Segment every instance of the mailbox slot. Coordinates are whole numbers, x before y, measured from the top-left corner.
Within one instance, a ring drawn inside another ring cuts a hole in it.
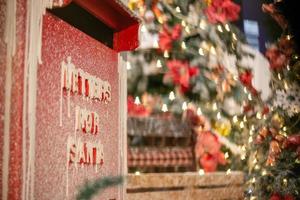
[[[74,2],[71,2],[70,4],[64,7],[60,8],[49,9],[48,11],[57,17],[63,20],[69,24],[75,27],[91,37],[99,41],[108,47],[113,48],[113,41],[114,33],[113,29],[108,26],[84,9]]]

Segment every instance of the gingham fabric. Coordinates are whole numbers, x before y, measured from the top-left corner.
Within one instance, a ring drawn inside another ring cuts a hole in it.
[[[179,167],[192,166],[193,164],[193,156],[192,149],[190,148],[171,148],[159,149],[137,148],[130,148],[128,151],[128,166],[131,167],[175,167],[175,166]]]

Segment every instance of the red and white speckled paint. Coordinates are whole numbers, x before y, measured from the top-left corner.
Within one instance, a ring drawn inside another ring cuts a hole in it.
[[[93,179],[105,176],[115,175],[119,174],[119,153],[118,130],[119,124],[118,93],[118,82],[117,53],[50,14],[44,15],[42,55],[43,64],[38,69],[37,119],[36,132],[35,193],[34,195],[36,199],[66,199],[66,188],[68,185],[69,199],[74,199],[79,186],[83,185],[86,179]],[[71,115],[68,119],[67,112],[67,104],[66,98],[63,102],[63,123],[62,127],[59,126],[60,98],[60,92],[61,62],[69,56],[72,58],[72,62],[77,67],[87,72],[110,82],[112,93],[112,101],[107,104],[102,103],[98,101],[86,100],[77,95],[71,96]],[[67,168],[66,162],[67,156],[67,142],[68,136],[74,135],[75,117],[75,108],[76,104],[98,113],[100,118],[100,134],[96,135],[77,133],[77,137],[81,137],[82,141],[96,142],[101,141],[104,146],[104,165],[96,173],[94,165],[84,165],[76,169],[72,164]],[[113,188],[104,192],[98,199],[113,199],[118,197],[118,188]],[[67,184],[67,175],[69,184]]]
[[[8,199],[12,200],[19,199],[61,199],[74,199],[79,188],[85,181],[100,177],[121,174],[124,153],[121,148],[122,144],[120,135],[119,124],[121,119],[125,122],[125,117],[119,118],[121,104],[126,101],[125,94],[119,99],[119,78],[124,76],[118,75],[118,56],[117,51],[132,49],[136,47],[136,28],[128,31],[132,34],[133,42],[122,48],[110,49],[57,18],[47,13],[44,17],[45,21],[41,23],[41,18],[46,6],[52,7],[52,0],[43,0],[37,4],[34,0],[16,0],[16,53],[13,57],[10,110],[10,137],[8,141],[3,141],[4,101],[5,97],[4,88],[5,80],[4,76],[0,76],[0,143],[1,147],[5,142],[9,145],[9,162],[8,185]],[[77,133],[81,140],[92,143],[102,143],[104,147],[104,165],[96,172],[95,167],[91,165],[85,165],[81,168],[76,169],[73,164],[67,166],[67,138],[74,133],[75,119],[74,115],[67,116],[67,107],[64,102],[63,113],[64,117],[63,126],[59,126],[60,68],[60,63],[68,57],[72,57],[72,62],[79,68],[102,79],[110,82],[112,89],[112,101],[108,104],[92,101],[83,100],[80,96],[75,95],[70,97],[71,112],[75,114],[75,106],[80,106],[99,114],[100,120],[100,134],[96,135]],[[6,45],[3,39],[5,17],[3,12],[6,8],[5,0],[0,0],[0,73],[5,75],[6,65]],[[108,199],[120,199],[122,191],[118,188],[112,188],[95,198]],[[3,156],[3,149],[1,148],[0,177],[2,177]],[[40,39],[41,31],[43,31],[42,50],[42,58],[40,58]],[[71,0],[54,0],[59,5]],[[35,65],[39,61],[44,61],[40,66]],[[4,193],[1,187],[0,196]],[[69,194],[67,198],[67,185]],[[39,28],[40,23],[44,27]],[[34,74],[37,68],[37,76]],[[115,12],[121,11],[116,8]],[[37,98],[35,102],[35,92]],[[29,74],[26,69],[30,70]]]

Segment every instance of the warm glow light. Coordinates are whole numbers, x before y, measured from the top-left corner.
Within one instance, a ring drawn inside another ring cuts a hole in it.
[[[139,176],[141,174],[138,170],[137,172],[136,170],[135,175]]]
[[[186,49],[186,45],[184,41],[181,43],[181,45],[182,49]]]
[[[200,28],[204,30],[205,29],[207,24],[206,24],[205,20],[202,19],[200,22],[199,27],[200,25]]]
[[[162,106],[162,110],[163,112],[167,112],[168,110],[168,108],[166,104],[163,104]]]
[[[236,123],[238,122],[238,117],[235,115],[233,118],[233,122]]]
[[[220,25],[217,26],[218,31],[222,33],[223,31],[222,26]]]
[[[187,108],[187,103],[185,102],[183,102],[182,106],[182,110],[186,110]]]
[[[226,171],[226,175],[232,174],[231,173],[231,169],[229,169]]]
[[[219,108],[217,108],[217,103],[213,103],[212,109],[215,111]]]
[[[169,58],[169,54],[168,51],[164,51],[164,56],[165,58]]]
[[[158,59],[156,64],[157,68],[161,68],[162,66],[161,60]]]
[[[134,99],[136,100],[133,102],[137,105],[141,104],[141,102],[138,96]]]
[[[219,111],[217,114],[217,119],[220,120],[221,118],[221,113]]]
[[[175,95],[173,91],[171,91],[169,95],[169,99],[172,101],[175,100]]]
[[[200,107],[197,109],[197,115],[202,115],[202,111]]]
[[[229,33],[230,29],[230,28],[228,24],[225,24],[225,28]]]
[[[203,176],[205,173],[203,169],[200,169],[198,172],[200,176]]]
[[[126,64],[126,66],[127,70],[131,70],[132,68],[131,63],[127,61]]]
[[[202,48],[199,48],[199,51],[198,51],[201,56],[204,56],[204,52]]]

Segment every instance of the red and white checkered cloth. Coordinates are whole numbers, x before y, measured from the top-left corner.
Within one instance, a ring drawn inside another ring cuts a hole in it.
[[[192,166],[193,164],[193,153],[191,148],[168,148],[158,149],[138,148],[130,148],[128,151],[128,167],[173,167],[177,166],[184,167]]]

